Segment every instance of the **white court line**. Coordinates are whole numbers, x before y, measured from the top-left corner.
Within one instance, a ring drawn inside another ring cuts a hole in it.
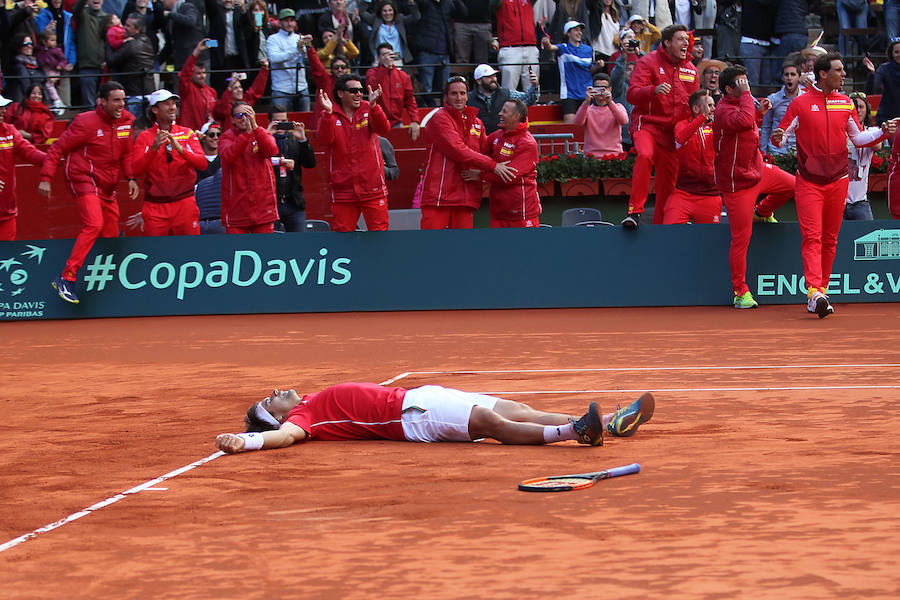
[[[216,452],[208,457],[198,460],[154,479],[143,483],[90,506],[57,521],[39,528],[8,541],[0,546],[0,553],[36,537],[38,534],[46,533],[90,514],[95,511],[110,505],[130,495],[149,490],[164,490],[168,488],[155,488],[156,485],[225,455],[225,452]],[[380,384],[385,385],[396,381],[408,375],[408,373],[403,373]]]
[[[567,390],[537,391],[486,391],[478,393],[495,396],[524,395],[561,394],[614,393],[643,393],[649,390],[655,393],[662,392],[700,392],[723,391],[797,391],[820,390],[846,390],[869,389],[900,389],[900,385],[849,385],[847,386],[802,386],[780,387],[725,387],[703,388],[653,388],[627,389]]]
[[[862,364],[842,364],[782,365],[745,365],[723,366],[691,366],[669,367],[618,367],[596,368],[576,368],[485,370],[418,371],[413,371],[405,373],[397,378],[413,375],[466,374],[536,373],[623,372],[627,371],[642,372],[700,370],[748,370],[771,369],[852,368],[889,368],[900,367],[900,363],[874,364],[860,363]]]

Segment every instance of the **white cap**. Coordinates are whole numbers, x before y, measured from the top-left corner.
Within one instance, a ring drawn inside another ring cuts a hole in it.
[[[634,31],[630,28],[626,27],[621,30],[620,31],[618,35],[620,41],[623,41],[625,37],[629,34],[634,34]]]
[[[629,23],[636,21],[644,21],[643,17],[637,14],[633,14],[628,20],[627,23],[631,24]]]
[[[474,71],[474,79],[477,80],[487,76],[495,75],[499,72],[487,64],[479,64]]]
[[[175,98],[176,100],[180,100],[179,96],[165,89],[160,89],[151,93],[148,97],[149,106],[153,106],[160,102],[166,101],[171,98]]]
[[[7,106],[13,102],[13,100],[11,100],[0,95],[0,107],[4,107]]]
[[[577,21],[572,20],[567,22],[566,22],[563,28],[563,34],[566,34],[572,29],[579,26],[584,28],[586,26],[582,23]]]

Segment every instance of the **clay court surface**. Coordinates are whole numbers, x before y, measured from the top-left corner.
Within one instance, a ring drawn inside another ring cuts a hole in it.
[[[737,311],[726,308],[547,310],[155,318],[3,323],[3,360],[0,545],[110,499],[118,500],[0,551],[0,585],[3,598],[612,598],[897,598],[900,594],[900,313],[896,304],[838,305],[836,316],[820,321],[796,305]],[[650,389],[657,397],[655,417],[631,439],[609,438],[601,449],[568,443],[545,447],[387,442],[312,442],[281,450],[217,457],[162,481],[152,481],[215,453],[215,434],[239,430],[245,408],[277,386],[311,392],[340,381],[392,381],[405,387],[434,383],[521,400],[542,409],[581,414],[592,398],[608,411]],[[601,482],[589,491],[530,495],[516,490],[516,482],[534,476],[592,471],[640,462],[641,474]]]

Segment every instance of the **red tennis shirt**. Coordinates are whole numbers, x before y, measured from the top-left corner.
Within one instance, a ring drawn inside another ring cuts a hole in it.
[[[308,439],[335,440],[358,440],[381,439],[405,441],[401,421],[402,406],[407,389],[396,387],[385,387],[369,383],[343,383],[325,389],[317,393],[305,395],[299,404],[290,411],[286,420],[303,429],[309,435]]]

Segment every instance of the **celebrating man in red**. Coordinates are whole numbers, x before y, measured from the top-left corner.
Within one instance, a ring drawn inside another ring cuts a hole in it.
[[[410,137],[414,142],[419,138],[420,129],[417,106],[410,77],[401,69],[395,68],[394,57],[394,49],[390,43],[385,42],[378,46],[378,65],[366,72],[366,86],[375,90],[380,86],[383,92],[378,101],[388,118],[392,127],[402,126],[402,115],[405,110],[410,120]]]
[[[222,205],[221,220],[228,234],[255,233],[274,233],[274,222],[278,219],[275,181],[271,158],[280,154],[275,139],[265,128],[258,126],[253,108],[249,104],[238,102],[233,105],[231,112],[233,127],[220,136],[219,149],[222,173]]]
[[[136,140],[133,160],[135,175],[144,175],[144,202],[142,208],[144,234],[149,236],[180,235],[199,235],[199,209],[193,194],[197,178],[196,171],[207,169],[208,161],[193,130],[175,123],[178,108],[176,102],[180,98],[163,88],[150,94],[149,103],[155,124],[139,134]]]
[[[630,80],[626,98],[633,106],[630,129],[637,155],[634,168],[628,214],[622,222],[623,227],[634,229],[639,225],[649,191],[651,171],[655,167],[655,180],[656,200],[653,223],[663,223],[667,199],[675,187],[679,161],[675,153],[674,124],[691,117],[688,101],[691,94],[700,88],[696,69],[686,54],[690,44],[686,26],[678,24],[666,27],[662,32],[662,41],[657,49],[638,60]]]
[[[715,153],[713,141],[712,122],[716,103],[705,88],[694,92],[690,98],[690,106],[693,118],[676,123],[674,131],[679,166],[676,186],[667,203],[664,224],[684,224],[691,220],[696,224],[719,223],[722,205],[721,195],[715,185],[714,166]]]
[[[14,241],[16,236],[16,224],[17,208],[15,167],[17,160],[21,158],[36,165],[42,165],[47,157],[45,153],[37,149],[19,133],[18,129],[11,124],[3,122],[8,106],[12,101],[0,95],[0,241]]]
[[[206,84],[207,69],[205,65],[197,65],[198,58],[201,52],[207,50],[207,39],[203,39],[198,43],[193,52],[187,59],[179,75],[179,85],[178,90],[181,97],[181,113],[178,120],[179,124],[198,131],[209,119],[217,100],[217,93],[213,88]]]
[[[133,173],[131,127],[134,117],[125,110],[125,94],[123,86],[112,80],[102,85],[99,91],[99,103],[95,110],[78,114],[56,142],[50,147],[40,175],[39,193],[47,197],[51,195],[51,182],[61,157],[66,156],[65,174],[71,191],[78,205],[83,227],[75,241],[72,251],[63,271],[52,283],[62,299],[71,303],[79,303],[74,287],[78,272],[97,237],[116,237],[119,233],[119,208],[113,197],[120,178],[120,168],[129,180],[129,197],[134,200],[140,191]]]
[[[488,137],[487,147],[493,159],[498,162],[508,162],[510,168],[515,170],[515,177],[510,181],[505,181],[492,172],[484,173],[485,180],[491,184],[490,193],[490,224],[491,228],[516,227],[538,227],[542,208],[537,190],[536,175],[539,154],[537,141],[528,131],[528,107],[522,100],[515,99],[505,102],[499,113],[499,129]]]
[[[213,108],[211,112],[214,119],[222,123],[223,129],[227,131],[232,125],[230,116],[232,107],[235,102],[245,102],[251,106],[255,106],[260,97],[264,94],[269,74],[268,61],[264,59],[260,62],[260,69],[249,90],[244,91],[240,76],[244,73],[233,73],[230,81],[222,96]]]
[[[324,146],[329,172],[328,177],[331,190],[333,221],[331,230],[345,232],[354,231],[361,212],[369,231],[383,231],[388,229],[388,210],[387,189],[384,177],[384,166],[378,136],[385,136],[391,127],[387,118],[377,101],[383,90],[369,88],[369,101],[362,100],[364,88],[361,78],[355,75],[338,77],[334,90],[335,103],[330,100],[324,90],[319,90],[318,99],[324,111],[319,127],[317,140]]]
[[[744,66],[738,65],[724,69],[718,81],[724,95],[715,109],[713,132],[715,148],[715,180],[727,210],[731,236],[729,259],[735,308],[742,309],[756,308],[758,304],[753,297],[746,282],[747,254],[755,213],[759,220],[774,222],[773,212],[793,196],[794,190],[794,177],[771,164],[763,162],[760,150],[758,123],[763,115],[757,113]],[[762,114],[771,106],[766,98],[760,101]],[[760,194],[767,194],[757,206],[756,201]]]
[[[494,172],[504,182],[512,182],[516,172],[508,166],[508,161],[497,162],[481,152],[486,149],[486,138],[483,124],[477,116],[478,108],[467,106],[468,85],[464,77],[454,75],[446,84],[444,90],[444,106],[433,113],[425,128],[426,152],[423,181],[421,229],[473,228],[473,216],[481,201],[481,183],[477,181],[464,182],[462,172],[471,169]]]
[[[791,102],[778,127],[773,131],[772,141],[780,147],[792,132],[796,135],[798,162],[795,196],[801,236],[801,251],[807,291],[807,310],[822,318],[835,312],[827,293],[849,183],[846,144],[847,136],[857,147],[873,145],[886,139],[897,130],[896,120],[884,121],[881,131],[865,131],[859,122],[854,104],[849,97],[840,92],[846,75],[841,57],[838,53],[828,53],[817,58],[814,65],[816,82]]]

